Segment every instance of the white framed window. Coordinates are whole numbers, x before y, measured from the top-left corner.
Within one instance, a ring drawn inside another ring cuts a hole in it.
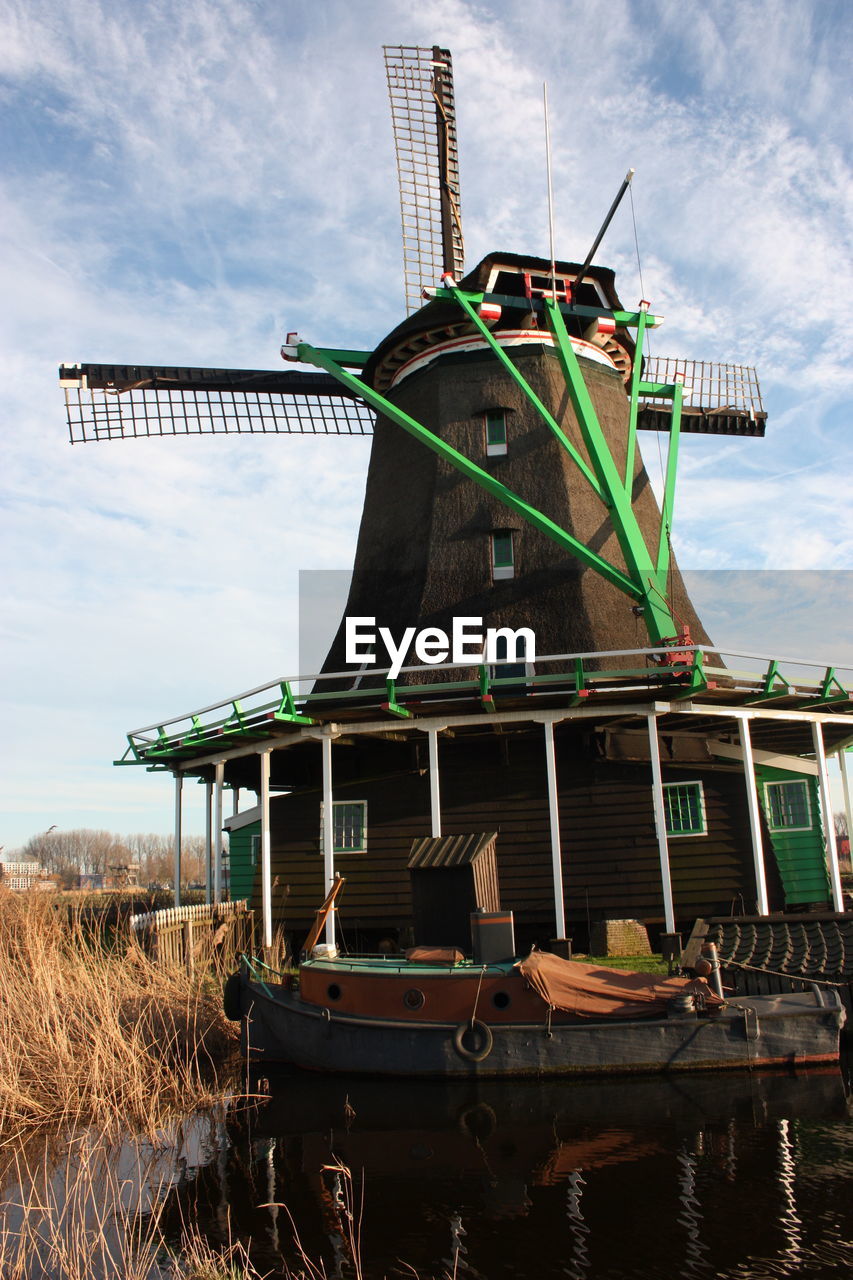
[[[335,853],[356,853],[365,852],[367,848],[367,801],[333,801],[333,849]],[[324,808],[322,801],[320,806],[321,826],[320,844],[322,849],[322,827]]]
[[[250,853],[250,859],[252,868],[256,867],[258,863],[260,855],[260,846],[261,838],[260,834],[253,834],[249,837]]]
[[[770,831],[804,831],[813,829],[812,809],[808,783],[804,780],[788,780],[764,783],[766,812]]]
[[[507,416],[505,411],[501,409],[495,409],[485,412],[485,432],[486,452],[487,456],[505,456],[507,452]]]
[[[513,534],[511,530],[494,531],[490,536],[492,572],[493,580],[512,578],[515,572],[514,559]]]
[[[701,781],[691,781],[667,783],[663,784],[663,796],[667,835],[675,837],[688,837],[703,836],[707,834],[707,825],[703,785]]]

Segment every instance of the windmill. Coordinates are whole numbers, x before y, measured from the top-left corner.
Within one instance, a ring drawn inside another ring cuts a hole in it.
[[[374,435],[365,504],[347,612],[402,626],[434,624],[455,613],[476,614],[501,626],[537,622],[540,651],[557,652],[635,647],[642,638],[665,651],[705,637],[671,556],[670,539],[680,436],[686,432],[761,436],[766,421],[754,369],[646,356],[643,338],[660,322],[644,301],[634,311],[622,308],[612,272],[591,262],[619,196],[583,264],[492,253],[465,276],[452,65],[449,51],[399,46],[384,49],[399,179],[407,318],[371,352],[319,348],[289,333],[281,355],[314,370],[250,370],[79,364],[60,367],[72,443],[136,437],[226,433]],[[669,441],[663,501],[659,511],[636,447],[637,430],[664,431]],[[327,670],[344,666],[341,632],[328,655]]]

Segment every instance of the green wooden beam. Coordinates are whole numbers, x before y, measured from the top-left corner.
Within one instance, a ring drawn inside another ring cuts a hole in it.
[[[629,403],[629,421],[626,456],[624,488],[627,495],[631,497],[633,489],[633,477],[636,449],[638,413],[638,401],[641,379],[644,335],[646,326],[646,311],[640,310],[635,340],[636,344],[632,369]]]
[[[611,450],[600,424],[561,313],[551,299],[545,299],[545,317],[553,336],[573,407],[596,474],[606,495],[614,527],[630,577],[644,604],[644,620],[653,645],[665,642],[676,634],[678,629],[657,579],[657,573],[632,506],[631,497],[626,491]]]
[[[456,286],[451,286],[450,292],[479,331],[510,376],[524,393],[599,497],[606,501],[600,482],[549,411],[511,360],[506,352],[480,317],[472,304],[471,298],[478,295],[467,295]]]
[[[298,347],[298,359],[324,369],[372,406],[509,508],[633,599],[643,599],[643,592],[620,570],[570,534],[541,512],[371,387],[339,366],[321,350],[301,342]]]
[[[683,392],[683,387],[679,384],[673,384],[672,393],[671,426],[669,436],[664,494],[661,509],[661,516],[656,565],[658,583],[661,590],[666,594],[666,581],[671,558],[670,534],[672,523],[679,448]]]

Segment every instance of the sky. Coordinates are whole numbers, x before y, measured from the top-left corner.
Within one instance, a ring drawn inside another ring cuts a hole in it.
[[[363,440],[229,437],[68,445],[55,367],[62,361],[279,368],[279,346],[290,329],[319,346],[372,348],[404,315],[398,199],[382,43],[449,46],[454,62],[466,259],[471,266],[493,249],[548,255],[542,85],[547,80],[551,120],[557,257],[583,256],[628,167],[633,167],[638,263],[630,206],[624,202],[596,259],[614,268],[624,305],[648,298],[667,323],[655,334],[653,352],[756,365],[769,415],[766,440],[688,439],[683,447],[673,542],[682,567],[693,572],[706,623],[722,648],[808,656],[853,667],[853,444],[851,440],[851,218],[849,77],[853,8],[846,0],[528,0],[525,4],[460,0],[314,0],[0,0],[0,217],[2,292],[0,359],[3,764],[0,770],[0,843],[7,851],[49,826],[168,832],[173,821],[170,778],[112,766],[132,729],[298,671],[298,572],[351,566],[369,447]],[[641,442],[654,484],[661,470],[656,437]],[[200,831],[201,805],[191,796],[186,824]]]

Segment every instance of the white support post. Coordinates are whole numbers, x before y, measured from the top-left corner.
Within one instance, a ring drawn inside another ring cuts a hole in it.
[[[844,906],[837,845],[835,833],[831,791],[821,724],[817,721],[812,721],[812,734],[815,754],[817,762],[822,814],[822,821],[827,853],[834,910],[843,913]]]
[[[440,782],[438,752],[438,731],[431,728],[428,732],[431,821],[431,834],[434,839],[442,835],[441,824]]]
[[[853,849],[853,807],[850,802],[853,795],[851,788],[849,773],[848,754],[843,748],[838,754],[842,783],[848,843],[848,850]]]
[[[324,859],[325,893],[329,892],[333,886],[335,874],[334,863],[334,822],[332,772],[332,737],[326,733],[322,739],[322,780],[323,802],[323,853]],[[328,912],[325,928],[325,940],[330,947],[334,947],[336,934],[335,927],[335,908]]]
[[[271,862],[270,805],[270,768],[272,748],[268,748],[260,754],[260,797],[261,819],[260,855],[261,869],[263,946],[265,950],[271,949],[272,943],[272,895]]]
[[[758,914],[764,916],[769,914],[763,844],[761,831],[760,808],[756,781],[749,723],[746,716],[737,716],[743,756],[743,767],[746,787],[756,886],[757,906]]]
[[[205,787],[206,806],[205,811],[205,904],[210,905],[212,901],[212,872],[213,850],[212,805],[212,796],[213,788],[212,783],[206,782]]]
[[[223,811],[224,761],[220,760],[215,764],[214,791],[214,812],[213,825],[214,859],[213,895],[214,904],[219,905],[222,899],[222,867]]]
[[[181,772],[175,771],[175,819],[174,842],[174,904],[176,908],[181,906],[182,851],[182,786],[183,778]]]
[[[237,785],[232,788],[232,816],[236,816],[239,812],[240,789]]]
[[[553,721],[544,721],[545,747],[551,843],[552,868],[554,896],[556,939],[565,939],[566,933],[560,826],[559,817],[554,730]]]
[[[671,881],[663,788],[656,716],[651,712],[647,717],[653,785],[653,799],[655,823],[658,845],[664,907],[666,933],[675,934],[675,920]]]

